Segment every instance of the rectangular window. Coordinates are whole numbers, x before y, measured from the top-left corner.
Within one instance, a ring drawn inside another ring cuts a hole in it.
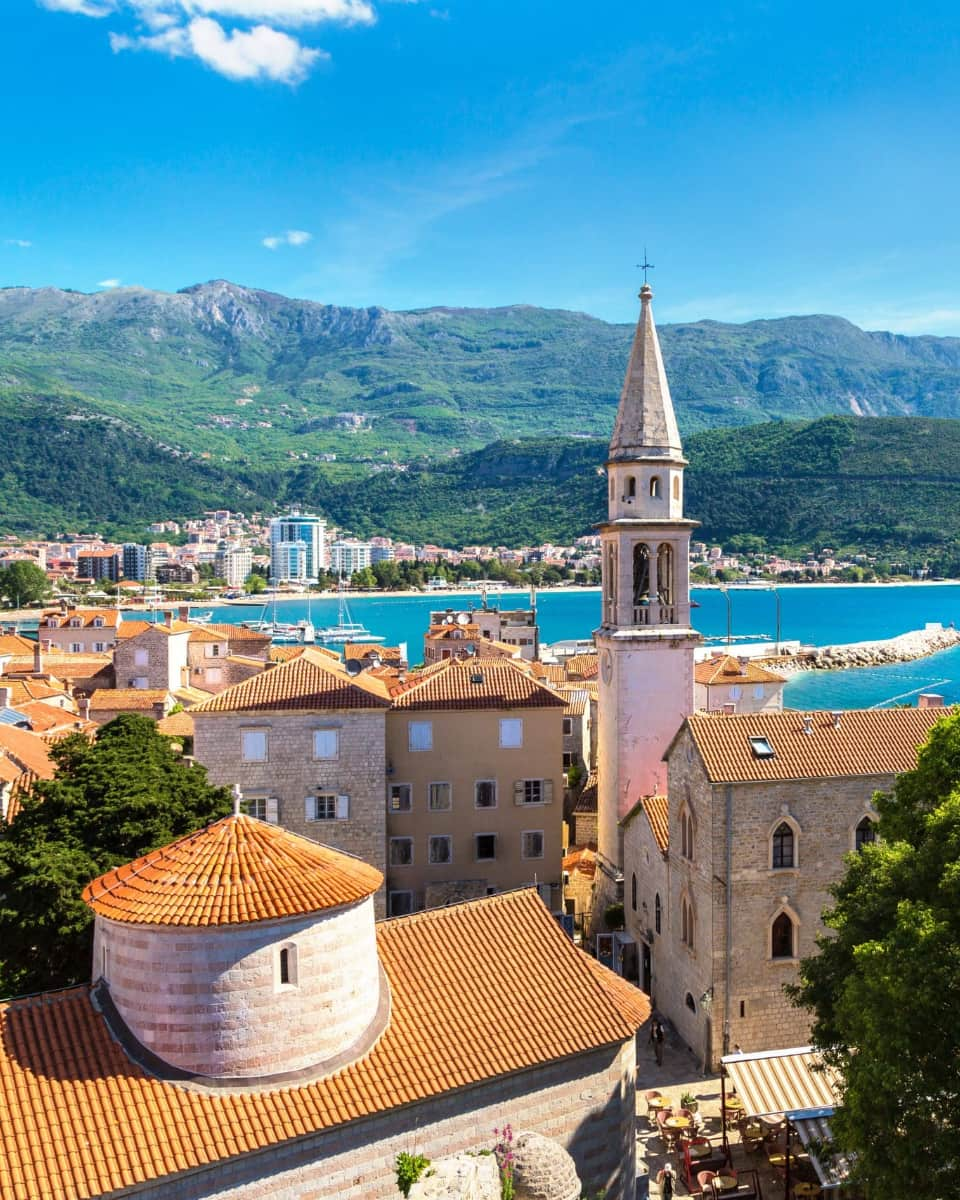
[[[563,717],[563,726],[562,731],[564,736],[570,736],[574,733],[573,726],[573,717]]]
[[[475,782],[475,807],[479,809],[495,808],[497,805],[497,786],[495,780],[480,780]]]
[[[322,729],[313,731],[313,756],[315,760],[322,760],[337,759],[339,751],[339,731],[335,729]]]
[[[391,866],[404,866],[413,864],[413,839],[409,837],[395,837],[390,839],[389,857]]]
[[[410,751],[430,751],[433,747],[433,730],[431,721],[409,721],[408,726],[408,747]]]
[[[563,752],[563,768],[565,772],[576,765],[577,765],[578,757],[576,752]]]
[[[93,648],[94,652],[101,653],[106,651],[106,644],[103,642],[93,642]]]
[[[398,891],[390,891],[388,898],[388,916],[393,917],[408,915],[413,911],[413,895],[412,891],[404,890]]]
[[[753,693],[754,698],[759,700],[764,698],[764,687],[761,683],[754,686]]]
[[[452,837],[448,835],[435,835],[428,838],[428,862],[435,865],[449,864],[453,861],[452,848]]]
[[[246,762],[267,762],[268,748],[267,731],[262,729],[241,730],[241,761]]]
[[[499,744],[501,748],[521,748],[523,743],[523,723],[521,718],[506,718],[499,721]]]
[[[149,688],[149,681],[148,677],[144,677],[135,677],[132,681],[132,686],[136,689],[143,690]]]
[[[214,684],[220,684],[222,681],[222,668],[207,668],[205,674],[205,679],[207,683]]]
[[[412,785],[408,783],[390,784],[389,812],[410,812],[412,808]]]
[[[337,808],[338,797],[334,794],[328,793],[323,793],[308,797],[305,801],[305,818],[309,821],[329,821],[336,820],[338,815]]]
[[[452,803],[452,790],[451,785],[448,781],[428,784],[428,811],[447,811],[451,809]]]
[[[220,656],[220,644],[216,643],[210,647],[210,654],[212,657],[216,657]]]
[[[245,796],[241,802],[241,811],[247,815],[263,821],[267,820],[267,796]]]
[[[543,858],[543,831],[526,831],[521,834],[521,857],[524,859],[539,859]]]
[[[81,653],[83,650],[83,643],[70,643],[69,648],[70,652],[75,653]]]
[[[476,861],[492,861],[496,859],[496,844],[497,838],[496,834],[491,833],[475,835],[475,857]]]
[[[514,801],[516,805],[533,805],[551,803],[553,799],[553,781],[549,779],[522,779],[514,782]]]
[[[145,649],[139,648],[134,651],[134,665],[139,667],[148,666],[149,664],[149,651]]]

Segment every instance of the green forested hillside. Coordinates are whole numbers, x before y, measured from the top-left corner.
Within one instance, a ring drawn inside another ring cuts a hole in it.
[[[0,397],[13,402],[36,395],[59,397],[67,414],[75,404],[126,421],[131,428],[182,451],[210,454],[213,461],[253,466],[335,454],[348,475],[358,464],[448,455],[512,436],[609,435],[619,394],[633,329],[577,313],[519,305],[495,309],[435,309],[407,312],[348,308],[303,301],[218,281],[169,294],[128,287],[89,295],[52,289],[0,288]],[[960,339],[871,334],[835,316],[805,316],[733,325],[709,321],[660,327],[663,348],[682,431],[752,424],[774,418],[811,418],[826,414],[960,416]]]

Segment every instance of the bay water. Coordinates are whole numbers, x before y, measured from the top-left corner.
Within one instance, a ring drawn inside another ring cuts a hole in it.
[[[779,597],[781,640],[821,646],[886,638],[936,622],[947,624],[960,620],[960,585],[794,585],[777,588],[745,587],[693,589],[693,625],[718,648],[724,644],[729,616],[734,642],[774,640],[777,633],[777,601]],[[804,673],[789,680],[784,701],[790,707],[812,709],[855,708],[890,702],[915,703],[919,691],[930,690],[943,694],[948,703],[960,702],[960,647],[921,660],[883,667]],[[392,646],[406,641],[411,663],[421,662],[423,638],[431,611],[480,605],[480,593],[350,597],[350,615]],[[597,589],[571,589],[538,592],[537,600],[542,642],[589,638],[600,622],[600,595]],[[338,600],[333,597],[282,599],[276,604],[277,620],[292,622],[309,617],[318,628],[338,623]],[[227,622],[272,618],[273,603],[265,611],[263,603],[215,607],[213,620]],[[530,593],[509,591],[489,599],[504,609],[527,607]]]

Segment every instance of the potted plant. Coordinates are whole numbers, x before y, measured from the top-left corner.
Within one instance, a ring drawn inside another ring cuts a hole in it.
[[[699,1102],[695,1095],[692,1092],[686,1091],[681,1094],[680,1101],[681,1108],[685,1109],[692,1113],[698,1112]]]

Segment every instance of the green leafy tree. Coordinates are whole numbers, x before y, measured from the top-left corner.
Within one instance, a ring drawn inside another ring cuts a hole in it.
[[[374,573],[370,567],[366,567],[354,572],[351,578],[350,584],[352,588],[359,589],[371,589],[377,587],[377,579]]]
[[[244,581],[244,590],[247,594],[254,595],[261,594],[267,590],[267,581],[261,574],[253,573]]]
[[[43,570],[36,563],[25,561],[16,561],[0,569],[0,595],[5,596],[9,607],[30,605],[42,602],[51,594],[51,584]]]
[[[823,917],[829,933],[818,938],[819,954],[802,962],[799,985],[789,990],[795,1002],[814,1010],[813,1040],[843,1075],[843,1104],[830,1124],[837,1146],[856,1153],[856,1171],[866,1193],[900,1200],[951,1195],[955,1190],[956,1147],[960,1138],[960,1025],[957,1002],[960,982],[960,715],[939,722],[920,751],[916,769],[899,777],[892,795],[877,797],[880,839],[850,858],[843,878],[833,889],[834,905]]]
[[[229,791],[209,785],[204,767],[183,763],[149,718],[125,713],[100,729],[93,743],[77,733],[56,744],[51,751],[57,769],[53,780],[36,782],[22,809],[0,839],[0,988],[5,996],[83,982],[90,977],[92,914],[80,896],[85,885],[100,874],[179,838],[230,812]]]

